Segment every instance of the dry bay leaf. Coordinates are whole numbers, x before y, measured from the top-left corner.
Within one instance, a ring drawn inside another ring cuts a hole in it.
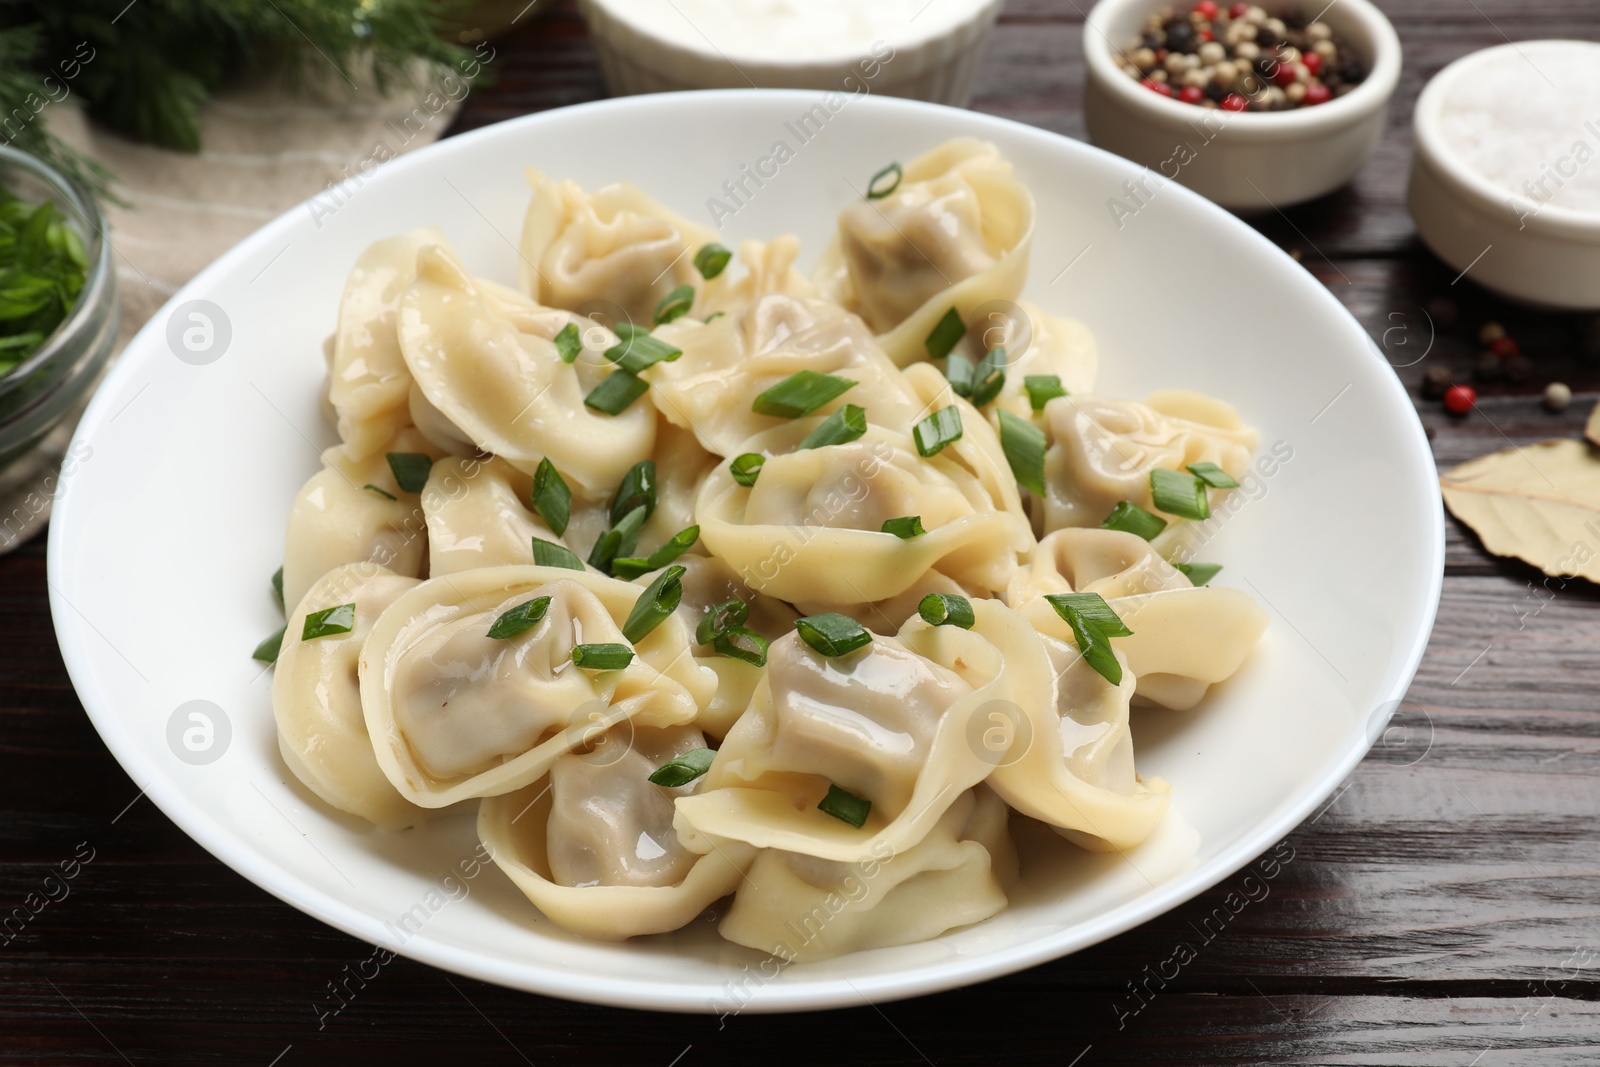
[[[1583,440],[1554,440],[1493,453],[1464,463],[1440,475],[1443,500],[1454,515],[1471,527],[1491,553],[1523,559],[1550,575],[1576,575],[1600,583],[1600,451]]]

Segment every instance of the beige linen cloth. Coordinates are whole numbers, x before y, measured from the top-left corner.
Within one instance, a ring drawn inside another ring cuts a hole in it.
[[[54,104],[44,113],[54,133],[107,165],[116,174],[116,190],[129,206],[105,205],[122,308],[117,352],[173,294],[203,268],[262,225],[327,188],[435,140],[448,128],[468,90],[465,82],[449,72],[420,77],[414,87],[395,89],[385,98],[370,87],[328,86],[289,93],[265,78],[219,92],[202,116],[203,150],[195,156],[137,144],[92,125],[78,108]],[[82,409],[80,404],[31,455],[0,474],[0,555],[27,541],[47,521],[58,469]]]

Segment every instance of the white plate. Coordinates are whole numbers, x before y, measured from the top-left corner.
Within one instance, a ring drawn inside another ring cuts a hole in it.
[[[361,939],[462,974],[550,995],[643,1008],[714,1011],[818,1008],[927,993],[1014,971],[1106,939],[1189,899],[1275,844],[1332,792],[1379,734],[1414,673],[1432,623],[1442,575],[1442,514],[1430,451],[1404,390],[1359,326],[1309,274],[1244,224],[1171,183],[1119,227],[1107,205],[1141,172],[1127,162],[1054,134],[973,113],[877,97],[850,100],[803,146],[791,125],[819,101],[815,93],[719,92],[631,98],[538,114],[442,142],[380,168],[358,187],[288,212],[229,252],[176,295],[136,337],[83,418],[52,524],[49,564],[53,614],[68,670],[95,725],[131,777],[187,833],[231,867],[283,900]],[[1102,351],[1101,392],[1134,397],[1158,387],[1195,387],[1231,400],[1262,433],[1262,454],[1293,452],[1271,475],[1253,480],[1203,556],[1228,565],[1219,580],[1255,594],[1273,620],[1253,660],[1194,714],[1139,712],[1135,729],[1141,771],[1173,783],[1174,809],[1158,837],[1127,857],[1080,854],[1056,839],[1025,843],[1025,885],[1000,917],[931,942],[783,969],[714,936],[712,926],[619,945],[587,942],[552,928],[495,868],[477,869],[470,816],[394,836],[366,831],[322,806],[295,783],[278,758],[267,677],[248,653],[282,622],[267,593],[291,499],[333,437],[318,411],[322,339],[331,329],[345,271],[370,240],[421,224],[440,224],[477,272],[513,281],[527,163],[591,187],[628,178],[693,218],[707,219],[706,201],[785,141],[798,150],[728,221],[725,240],[797,231],[815,256],[840,209],[879,167],[964,133],[995,140],[1039,199],[1030,299],[1091,326]],[[193,300],[222,309],[232,339],[215,360],[199,366],[176,357]],[[178,759],[192,700],[220,709],[207,764]]]

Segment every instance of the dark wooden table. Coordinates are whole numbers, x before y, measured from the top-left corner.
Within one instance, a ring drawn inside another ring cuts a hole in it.
[[[448,1062],[454,1064],[938,1063],[1161,1064],[1253,1063],[1498,1065],[1600,1063],[1600,596],[1579,582],[1548,592],[1532,569],[1491,558],[1452,522],[1440,616],[1424,662],[1393,730],[1320,813],[1287,838],[1294,855],[1262,901],[1250,905],[1136,1016],[1130,992],[1231,888],[1231,881],[1144,927],[1064,960],[960,992],[818,1015],[714,1017],[657,1015],[558,1002],[454,977],[399,958],[321,1029],[317,1012],[329,982],[367,958],[371,949],[278,902],[211,858],[139,795],[84,717],[55,647],[46,592],[44,538],[0,561],[0,913],[40,893],[54,898],[18,932],[0,935],[0,1063],[267,1064]],[[1303,261],[1385,345],[1414,394],[1423,369],[1443,363],[1465,377],[1478,358],[1477,327],[1498,320],[1521,342],[1529,363],[1522,381],[1485,385],[1480,411],[1459,422],[1419,399],[1441,465],[1540,437],[1576,434],[1600,384],[1600,341],[1593,316],[1541,315],[1502,304],[1420,248],[1402,200],[1411,151],[1409,112],[1423,82],[1456,56],[1507,39],[1600,36],[1600,5],[1577,0],[1387,0],[1407,54],[1384,145],[1350,189],[1256,224]],[[984,62],[974,107],[1081,138],[1081,13],[1074,0],[1011,0]],[[566,3],[502,43],[499,83],[469,98],[459,129],[603,95],[581,20]],[[1564,417],[1543,412],[1535,395],[1552,378],[1569,382],[1580,396]],[[1440,298],[1453,302],[1457,322],[1431,330],[1423,308]]]

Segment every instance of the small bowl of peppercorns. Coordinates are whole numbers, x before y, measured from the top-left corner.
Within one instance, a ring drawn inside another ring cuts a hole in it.
[[[1399,40],[1391,24],[1369,0],[1340,0],[1336,4],[1275,0],[1272,6],[1216,0],[1101,0],[1089,14],[1083,40],[1088,70],[1084,113],[1092,142],[1155,172],[1131,196],[1147,199],[1159,185],[1175,180],[1226,207],[1239,211],[1270,210],[1315,199],[1347,183],[1372,154],[1382,134],[1388,102],[1398,82],[1401,61]],[[1122,205],[1132,214],[1143,202]]]

